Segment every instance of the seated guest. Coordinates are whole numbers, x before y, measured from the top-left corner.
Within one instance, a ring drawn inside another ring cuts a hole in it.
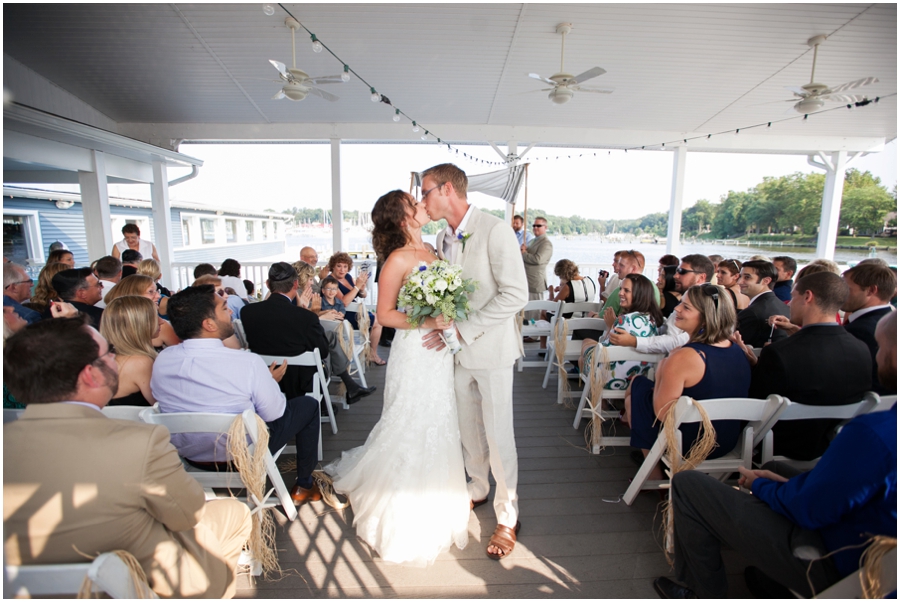
[[[838,275],[824,272],[799,278],[794,286],[790,307],[790,322],[801,328],[795,334],[764,347],[753,372],[749,396],[762,399],[773,393],[784,396],[793,402],[809,405],[844,405],[859,402],[871,387],[871,359],[868,347],[834,321],[835,312],[847,301],[848,287]],[[811,460],[821,456],[828,446],[836,421],[828,420],[779,421],[773,429],[775,454],[798,460]]]
[[[617,273],[618,265],[618,261],[621,255],[621,251],[615,252],[611,267],[612,274],[610,276],[602,269],[598,275],[598,283],[600,291],[599,297],[599,301],[604,304],[612,292],[619,287],[620,283]]]
[[[774,315],[789,316],[789,309],[771,292],[777,273],[775,267],[771,262],[751,260],[742,264],[739,285],[741,292],[750,298],[750,305],[737,313],[738,324],[737,329],[746,345],[752,347],[762,347],[766,344],[778,341],[788,337],[784,331],[770,326],[769,317]]]
[[[218,272],[218,276],[222,279],[222,285],[229,293],[229,295],[236,295],[242,299],[246,299],[246,292],[240,272],[242,267],[236,259],[225,259],[221,267]]]
[[[216,288],[216,293],[226,299],[229,308],[232,312],[232,320],[241,319],[241,313],[244,307],[247,303],[237,295],[230,294],[225,288],[221,277],[214,275],[205,275],[198,278],[193,282],[191,286],[208,285],[212,285]]]
[[[248,279],[244,279],[243,281],[247,295],[247,300],[250,302],[254,302],[259,300],[255,296],[255,285],[252,281]]]
[[[798,280],[804,276],[814,273],[823,272],[830,272],[840,276],[841,271],[838,265],[833,261],[825,259],[815,259],[798,271],[796,280]]]
[[[878,381],[875,358],[878,348],[875,338],[875,328],[881,318],[893,310],[890,301],[896,292],[897,280],[895,273],[885,265],[862,263],[844,272],[842,276],[849,289],[847,301],[841,308],[847,315],[844,322],[844,328],[851,334],[866,344],[869,348],[873,366],[873,383],[872,390],[880,394],[887,393]]]
[[[98,328],[102,320],[103,309],[96,307],[96,303],[101,300],[101,287],[98,280],[90,268],[66,269],[58,273],[52,278],[51,284],[61,300],[67,301],[79,311],[86,314],[90,318],[92,326]],[[44,318],[52,317],[49,309],[43,314]]]
[[[42,269],[32,293],[32,297],[28,307],[42,314],[49,309],[51,300],[59,299],[58,295],[52,287],[52,279],[57,273],[70,268],[67,264],[59,262],[47,263]]]
[[[300,260],[313,267],[316,272],[311,281],[311,287],[314,294],[320,294],[321,280],[325,277],[317,271],[318,258],[318,254],[314,247],[306,246],[300,249]]]
[[[118,387],[108,405],[123,405],[152,406],[155,402],[151,390],[150,383],[153,363],[158,354],[151,343],[159,330],[159,320],[154,303],[145,297],[135,296],[124,296],[113,299],[105,310],[100,332],[115,350],[115,360],[118,367]]]
[[[793,277],[797,270],[797,264],[794,258],[787,256],[778,256],[773,258],[772,262],[776,269],[777,273],[777,277],[773,288],[773,292],[782,302],[789,303],[791,298],[791,292],[794,282]]]
[[[310,311],[297,306],[294,302],[299,290],[299,283],[295,269],[289,264],[280,261],[269,268],[267,285],[272,294],[265,301],[245,307],[242,320],[247,337],[250,350],[261,355],[294,356],[318,348],[323,362],[331,367],[331,373],[340,377],[347,390],[347,403],[351,404],[375,391],[375,387],[362,387],[351,378],[348,371],[350,362],[342,350],[335,332],[326,333],[316,315]],[[281,389],[289,399],[312,391],[313,376],[317,370],[313,367],[291,366],[280,382]]]
[[[193,276],[195,280],[207,275],[218,276],[218,272],[215,267],[211,264],[207,263],[201,263],[196,266],[193,271]]]
[[[124,253],[130,249],[138,253],[143,257],[150,258],[160,261],[155,245],[151,241],[141,238],[140,233],[140,228],[135,223],[129,223],[124,225],[122,229],[123,239],[115,244],[110,254],[114,257],[119,258],[125,263]]]
[[[151,277],[154,281],[161,297],[170,297],[172,293],[168,288],[160,284],[160,280],[162,275],[159,263],[152,259],[144,259],[138,266],[137,274]]]
[[[141,253],[135,250],[127,249],[121,254],[121,259],[123,266],[122,276],[125,277],[136,274],[143,257]]]
[[[286,400],[278,385],[286,370],[286,363],[277,368],[274,363],[268,368],[258,355],[226,348],[221,342],[234,334],[231,318],[225,299],[216,294],[213,285],[191,286],[172,296],[169,305],[170,321],[183,344],[162,350],[154,363],[150,389],[162,412],[211,412],[237,414],[252,408],[266,423],[269,429],[269,450],[275,453],[290,441],[295,442],[297,450],[297,481],[291,492],[292,499],[298,504],[321,499],[321,493],[313,483],[312,474],[318,459],[318,441],[320,426],[319,407],[315,399],[305,396]],[[172,441],[182,456],[196,463],[228,462],[225,438],[212,434],[174,434]]]
[[[4,353],[4,379],[15,396],[28,406],[18,421],[4,425],[3,503],[4,507],[4,561],[11,566],[86,562],[85,555],[121,549],[133,554],[146,574],[152,590],[160,597],[233,597],[236,588],[235,573],[238,557],[252,527],[248,506],[236,500],[206,501],[202,486],[184,470],[165,427],[107,418],[101,411],[117,388],[118,373],[114,351],[97,331],[85,325],[83,318],[43,320],[8,339]],[[34,358],[53,358],[53,361],[38,361]]]
[[[680,301],[681,295],[677,290],[677,285],[674,277],[678,266],[664,266],[660,265],[658,272],[657,289],[661,292],[660,311],[666,320],[672,313],[675,307]]]
[[[614,345],[635,347],[638,352],[647,353],[667,353],[687,343],[690,338],[689,334],[681,329],[677,322],[677,315],[674,311],[659,330],[661,334],[657,336],[643,337],[636,337],[620,329],[613,329],[609,336],[610,342]],[[680,266],[676,269],[674,277],[676,285],[676,291],[682,294],[689,288],[698,284],[707,283],[713,274],[713,265],[706,256],[699,254],[692,254],[682,258]]]
[[[617,274],[621,282],[627,274],[642,274],[645,266],[645,259],[642,253],[632,250],[620,251],[619,260],[617,266]],[[618,290],[613,290],[602,309],[601,314],[608,308],[612,308],[616,315],[620,314]],[[660,293],[655,284],[651,283],[653,288],[655,301],[658,305],[661,300]]]
[[[49,265],[56,262],[64,263],[71,269],[75,267],[75,261],[73,253],[66,249],[57,249],[50,252],[47,258],[46,265]]]
[[[594,302],[597,297],[597,286],[592,279],[581,275],[578,266],[569,259],[561,259],[554,265],[554,274],[561,280],[558,287],[548,286],[549,301],[562,301],[568,303]],[[571,314],[563,317],[569,318]]]
[[[750,496],[698,471],[682,471],[673,476],[672,501],[674,512],[675,575],[687,588],[663,576],[654,581],[654,588],[662,598],[725,598],[728,594],[727,574],[720,550],[725,545],[753,564],[744,573],[751,592],[757,598],[794,598],[792,590],[804,597],[812,597],[860,568],[860,558],[871,535],[883,535],[896,538],[897,530],[897,411],[896,403],[890,411],[861,415],[845,425],[812,471],[799,473],[782,463],[771,462],[759,470],[740,469],[742,486],[753,491]],[[896,312],[882,318],[875,335],[880,348],[878,369],[882,384],[895,392],[897,383]],[[803,558],[796,555],[802,544]],[[819,558],[810,560],[811,552]]]
[[[4,286],[3,301],[4,307],[9,306],[29,324],[39,321],[42,317],[37,311],[24,307],[22,303],[30,300],[33,281],[21,266],[11,262],[6,262],[3,266]]]
[[[617,318],[610,307],[604,313],[608,333],[615,328],[626,332],[635,337],[657,336],[657,328],[663,324],[664,320],[658,306],[653,298],[653,289],[650,280],[639,274],[628,274],[621,282],[619,289],[620,306],[623,313]],[[637,375],[645,375],[650,369],[648,362],[626,361],[609,362],[608,369],[611,377],[603,387],[607,389],[625,389],[630,381]],[[582,342],[582,356],[579,360],[579,366],[584,374],[589,374],[598,344],[597,340],[587,339]],[[607,335],[599,344],[607,347],[611,345]]]
[[[97,261],[94,266],[94,272],[101,286],[101,300],[97,302],[96,307],[102,308],[106,308],[105,295],[122,279],[122,263],[118,258],[110,256],[106,256]]]
[[[369,275],[367,271],[360,271],[357,283],[349,273],[353,265],[353,259],[346,253],[336,253],[330,259],[328,265],[329,272],[338,281],[342,301],[346,307],[353,302],[363,303],[367,293],[366,287]],[[369,361],[377,365],[385,365],[385,361],[379,357],[377,351],[382,329],[374,314],[368,312],[370,324],[370,348]],[[346,319],[350,322],[354,329],[359,329],[357,317],[353,311],[346,315]]]
[[[150,299],[157,308],[160,296],[153,279],[148,276],[134,274],[123,279],[107,293],[107,304],[117,298],[125,296],[141,296]],[[152,343],[155,348],[177,345],[181,342],[170,323],[158,316],[157,317],[159,331],[154,335]]]
[[[716,266],[717,283],[725,287],[738,311],[748,308],[750,301],[749,297],[741,292],[739,283],[741,270],[743,265],[740,261],[733,259],[722,259]]]
[[[333,310],[341,314],[342,318],[346,313],[346,309],[339,295],[339,283],[333,276],[329,276],[321,281],[320,285],[322,298],[321,305],[321,310]]]
[[[645,457],[655,442],[670,407],[682,396],[689,396],[696,400],[736,397],[747,397],[750,381],[750,366],[741,347],[729,340],[735,325],[735,310],[730,298],[722,287],[706,283],[690,287],[675,310],[676,324],[690,336],[690,341],[658,364],[655,384],[642,375],[634,379],[625,400],[625,421],[631,425],[631,446],[640,449]],[[710,455],[710,459],[718,458],[730,452],[736,445],[741,432],[741,422],[737,420],[713,420],[717,445]],[[680,426],[683,439],[683,453],[687,452],[699,436],[700,423],[691,423]],[[657,466],[648,478],[652,480],[661,478],[661,472]]]
[[[716,254],[712,254],[707,256],[708,258],[714,266],[717,266],[720,262],[724,260],[723,256]],[[714,284],[722,284],[718,280],[718,273],[716,272],[713,276],[711,283]]]

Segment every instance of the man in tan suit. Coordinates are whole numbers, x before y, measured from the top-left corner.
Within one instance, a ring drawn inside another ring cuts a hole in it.
[[[206,502],[202,486],[186,473],[164,427],[110,419],[101,412],[119,386],[115,352],[102,336],[80,318],[45,320],[14,335],[5,343],[4,370],[11,393],[28,406],[18,421],[4,425],[4,560],[11,565],[75,563],[108,551],[123,549],[134,555],[144,569],[152,589],[161,597],[234,597],[236,561],[251,529],[249,509],[235,499]]]
[[[471,313],[469,319],[456,324],[462,348],[456,355],[455,384],[461,437],[466,471],[471,479],[469,490],[473,507],[486,502],[490,488],[488,476],[492,471],[496,484],[494,507],[498,524],[487,549],[488,557],[501,559],[512,551],[518,530],[517,457],[513,425],[513,364],[522,354],[522,340],[516,325],[517,314],[527,303],[527,287],[524,267],[515,234],[506,223],[469,205],[466,194],[468,181],[464,172],[451,163],[431,167],[423,173],[423,201],[432,220],[446,218],[449,228],[439,233],[436,241],[439,257],[462,265],[462,276],[477,281],[479,287],[470,295]],[[435,331],[429,344],[440,345]]]

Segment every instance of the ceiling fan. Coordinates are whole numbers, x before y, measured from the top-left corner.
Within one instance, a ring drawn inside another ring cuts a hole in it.
[[[607,72],[602,67],[594,67],[576,76],[565,72],[564,64],[565,50],[565,37],[572,31],[573,27],[571,23],[562,23],[557,26],[556,32],[562,35],[562,48],[560,72],[547,78],[531,72],[528,77],[541,81],[554,87],[538,90],[544,92],[550,91],[548,98],[556,104],[563,104],[571,100],[577,91],[605,94],[613,93],[613,88],[587,88],[580,86],[584,82]]]
[[[324,84],[341,83],[345,80],[339,75],[312,78],[305,72],[296,68],[295,32],[300,28],[300,23],[290,16],[285,19],[285,25],[292,31],[292,51],[293,67],[289,69],[281,62],[274,60],[268,61],[279,71],[280,81],[276,80],[277,83],[284,83],[283,87],[271,99],[276,100],[284,98],[294,101],[303,101],[310,93],[329,101],[338,101],[339,97],[316,87],[312,84],[320,85]]]
[[[825,41],[827,35],[818,35],[811,38],[806,42],[814,49],[814,53],[810,83],[798,87],[794,86],[785,88],[794,94],[794,97],[783,102],[795,102],[793,109],[800,113],[807,114],[822,109],[827,101],[843,104],[848,104],[865,100],[865,95],[855,94],[847,94],[843,92],[878,82],[876,77],[866,77],[830,88],[824,84],[815,82],[815,72],[818,48],[821,43]]]

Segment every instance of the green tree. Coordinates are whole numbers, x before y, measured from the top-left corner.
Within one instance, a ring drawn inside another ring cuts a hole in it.
[[[711,226],[714,221],[719,206],[704,199],[700,199],[692,206],[682,212],[682,233],[696,232],[699,235],[705,232],[707,227]]]
[[[842,226],[853,228],[856,233],[866,235],[873,235],[882,231],[887,214],[897,211],[897,200],[890,195],[883,186],[868,186],[845,190],[842,201],[840,220]]]

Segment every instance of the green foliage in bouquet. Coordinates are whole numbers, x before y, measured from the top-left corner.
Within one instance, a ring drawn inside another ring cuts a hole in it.
[[[398,297],[398,303],[407,312],[407,322],[419,328],[426,318],[443,315],[445,320],[463,321],[467,319],[470,309],[468,295],[476,290],[476,283],[471,279],[463,279],[461,275],[461,267],[439,259],[429,265],[424,262],[412,270]]]

